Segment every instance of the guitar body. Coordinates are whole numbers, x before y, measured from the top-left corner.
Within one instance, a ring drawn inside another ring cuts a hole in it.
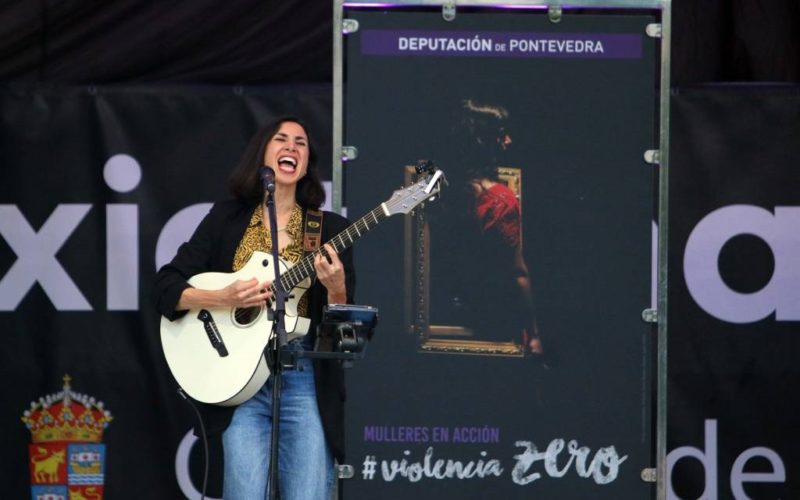
[[[272,312],[266,305],[253,308],[215,308],[190,310],[186,315],[174,321],[161,318],[161,343],[168,365],[177,382],[192,398],[205,403],[227,406],[234,406],[242,403],[254,395],[268,379],[270,372],[264,353],[273,329]],[[244,267],[235,273],[202,273],[191,278],[188,282],[195,288],[213,290],[223,288],[237,280],[248,280],[254,277],[261,281],[273,281],[274,275],[272,255],[255,251]],[[289,340],[303,336],[309,331],[310,319],[298,316],[297,306],[300,299],[310,286],[311,278],[306,278],[293,288],[285,305],[285,322]],[[291,267],[280,260],[281,276]]]

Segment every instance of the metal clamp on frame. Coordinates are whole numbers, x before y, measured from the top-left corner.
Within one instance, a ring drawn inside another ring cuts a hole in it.
[[[448,0],[442,4],[442,16],[444,20],[450,22],[454,20],[456,16],[456,4],[455,0]]]
[[[358,32],[360,26],[358,20],[349,18],[343,20],[341,26],[342,34],[347,35]]]
[[[549,5],[548,8],[548,18],[551,23],[558,23],[562,20],[563,12],[561,5]]]
[[[340,157],[342,162],[352,161],[358,157],[358,148],[354,146],[342,146],[340,149],[341,152]]]

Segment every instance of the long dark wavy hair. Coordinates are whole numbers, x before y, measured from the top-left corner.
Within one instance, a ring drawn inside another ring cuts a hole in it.
[[[263,166],[265,149],[268,142],[279,130],[283,123],[290,122],[296,123],[302,127],[308,137],[309,155],[307,174],[299,180],[295,193],[296,201],[304,208],[317,209],[325,202],[325,191],[319,178],[316,166],[316,152],[309,129],[303,121],[295,117],[285,116],[263,126],[251,139],[241,159],[229,176],[229,190],[232,195],[241,201],[249,205],[256,205],[262,202],[264,195],[264,190],[259,175],[259,168]]]
[[[505,132],[506,122],[509,115],[507,110],[502,106],[479,101],[472,99],[467,99],[461,102],[460,115],[451,131],[453,148],[459,158],[458,162],[460,167],[468,177],[475,178],[483,177],[497,180],[497,167],[500,163],[505,152],[500,142]]]

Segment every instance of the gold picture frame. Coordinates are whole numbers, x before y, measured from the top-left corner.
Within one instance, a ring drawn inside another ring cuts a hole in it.
[[[463,325],[430,324],[430,300],[431,288],[435,285],[430,282],[430,226],[426,218],[424,203],[411,213],[411,217],[406,217],[404,225],[404,264],[405,316],[409,333],[417,337],[418,345],[418,352],[429,354],[450,354],[522,358],[525,354],[525,347],[520,343],[476,340],[471,329]],[[522,198],[521,169],[514,167],[498,167],[498,178],[510,188],[521,203]],[[416,170],[414,166],[406,166],[404,170],[405,186],[414,181],[416,177]]]

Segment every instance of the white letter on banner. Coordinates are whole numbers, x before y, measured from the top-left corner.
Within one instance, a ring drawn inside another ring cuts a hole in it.
[[[800,321],[800,207],[776,207],[774,215],[765,209],[749,205],[732,205],[712,211],[698,223],[688,238],[684,256],[684,273],[688,290],[699,306],[709,314],[721,320],[736,323],[746,323],[758,321],[775,312],[778,321]],[[742,234],[752,234],[762,239],[770,248],[774,256],[775,264],[774,273],[768,284],[755,293],[740,293],[730,289],[723,281],[718,268],[718,257],[723,245],[733,237]]]
[[[672,484],[672,471],[675,465],[681,458],[688,457],[694,458],[701,462],[705,471],[705,487],[703,492],[698,498],[713,500],[718,500],[717,489],[717,420],[710,419],[705,421],[705,450],[701,450],[697,448],[688,446],[680,447],[673,450],[667,455],[667,470],[666,474],[667,490],[667,497],[670,499],[676,499],[680,498],[674,492]]]
[[[106,208],[106,249],[107,271],[106,275],[107,291],[107,310],[138,310],[139,288],[139,239],[138,206],[134,204],[109,204]],[[134,190],[141,180],[141,168],[137,160],[129,155],[117,154],[108,159],[104,167],[104,179],[107,185],[116,192],[124,193]]]
[[[198,203],[187,207],[181,210],[171,217],[162,229],[156,244],[156,269],[160,269],[164,265],[170,262],[175,255],[179,246],[190,238],[201,221],[209,211],[212,205],[211,203]]]
[[[743,489],[743,482],[780,483],[785,482],[786,476],[785,466],[781,458],[776,452],[769,448],[763,447],[753,447],[740,454],[736,459],[732,467],[730,482],[732,491],[734,498],[744,500],[750,498]],[[770,464],[772,468],[772,472],[744,472],[744,466],[750,459],[757,457],[765,458]]]
[[[0,282],[0,310],[11,311],[15,309],[33,285],[38,282],[58,310],[92,310],[91,306],[73,281],[55,257],[56,254],[92,207],[88,204],[59,204],[38,232],[34,231],[16,205],[0,205],[0,232],[16,255],[17,259]]]
[[[194,435],[192,430],[189,430],[181,441],[176,454],[175,465],[176,478],[180,489],[187,499],[192,500],[199,500],[203,497],[193,484],[189,471],[189,460],[191,451],[198,438]],[[222,500],[204,496],[208,500]]]

